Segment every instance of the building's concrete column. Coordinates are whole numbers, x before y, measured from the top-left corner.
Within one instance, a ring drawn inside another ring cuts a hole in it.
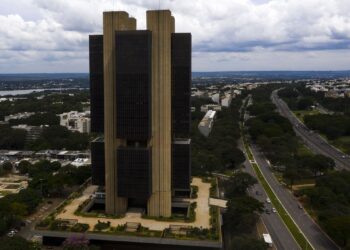
[[[116,65],[115,34],[116,30],[136,30],[136,20],[133,18],[129,18],[128,13],[120,11],[113,11],[111,12],[104,12],[103,17],[103,45],[104,67],[104,129],[105,151],[105,169],[106,207],[106,213],[111,214],[121,214],[126,212],[127,206],[127,199],[118,197],[117,192],[117,150],[118,146],[123,144],[123,141],[116,138],[116,95],[115,91],[116,85]]]
[[[174,21],[169,10],[158,10],[154,11],[147,11],[147,29],[152,31],[152,142],[152,195],[148,202],[148,214],[151,216],[160,216],[167,217],[171,216],[171,34],[175,28]]]

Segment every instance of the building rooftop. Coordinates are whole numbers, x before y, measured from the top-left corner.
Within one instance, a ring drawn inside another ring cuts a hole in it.
[[[190,144],[191,143],[191,139],[184,139],[178,138],[174,140],[173,143],[176,144]]]

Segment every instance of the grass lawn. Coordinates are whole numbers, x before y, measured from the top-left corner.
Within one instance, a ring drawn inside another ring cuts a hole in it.
[[[350,154],[350,136],[343,136],[345,137],[341,137],[335,140],[330,141],[330,143],[336,147],[343,152],[347,154]]]
[[[5,196],[11,194],[12,194],[12,192],[6,191],[0,191],[0,196]]]
[[[297,154],[300,156],[312,156],[313,154],[309,148],[305,146],[305,144],[300,143],[300,145],[299,145]]]
[[[297,117],[297,118],[303,122],[304,122],[304,116],[309,115],[316,115],[321,113],[317,110],[299,110],[297,111],[293,111],[293,112]]]
[[[322,137],[332,145],[337,148],[341,151],[347,154],[350,154],[350,136],[344,136],[339,138],[335,140],[328,140],[326,136],[323,134],[319,133],[320,136]],[[293,111],[297,118],[304,123],[304,117],[307,115],[313,115],[322,114],[317,110],[299,110],[297,111]]]

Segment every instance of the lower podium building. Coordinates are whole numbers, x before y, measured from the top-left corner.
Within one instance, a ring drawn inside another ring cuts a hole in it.
[[[131,208],[141,208],[147,215],[155,217],[170,217],[172,213],[172,198],[178,195],[189,195],[191,170],[190,151],[190,102],[191,80],[191,33],[175,33],[175,21],[169,10],[147,11],[147,30],[136,30],[136,20],[129,17],[126,12],[105,12],[103,16],[103,35],[90,35],[90,42],[91,116],[92,132],[101,133],[101,138],[91,142],[93,183],[97,185],[103,185],[105,189],[105,208],[107,214],[119,215],[124,214]]]

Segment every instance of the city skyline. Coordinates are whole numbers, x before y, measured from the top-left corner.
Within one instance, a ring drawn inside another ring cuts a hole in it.
[[[193,71],[277,70],[348,70],[350,50],[349,51],[350,21],[347,15],[350,6],[349,2],[342,0],[327,1],[323,0],[301,1],[254,0],[222,1],[218,4],[206,1],[121,1],[87,1],[77,0],[73,1],[57,0],[48,2],[39,0],[24,1],[20,0],[15,2],[3,0],[0,9],[0,51],[0,73],[25,73],[88,72],[87,34],[96,33],[102,28],[102,22],[99,13],[106,10],[124,10],[130,12],[139,20],[138,29],[145,29],[145,19],[144,11],[148,8],[172,9],[173,13],[182,18],[177,27],[177,32],[193,32]]]

